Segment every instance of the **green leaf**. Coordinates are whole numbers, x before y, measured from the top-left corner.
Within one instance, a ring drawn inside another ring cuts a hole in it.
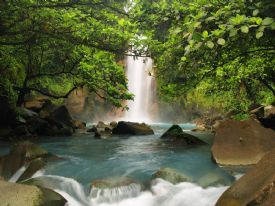
[[[263,36],[264,33],[260,31],[256,33],[256,38],[259,39]]]
[[[187,59],[187,57],[183,56],[181,59],[181,61],[186,61]]]
[[[209,36],[208,31],[205,30],[205,32],[204,30],[202,34],[203,38],[207,38]]]
[[[177,34],[181,32],[183,30],[179,27],[175,28],[172,32],[173,34]]]
[[[275,19],[267,17],[262,21],[262,25],[266,26],[271,24],[275,21],[273,20]]]
[[[226,42],[225,39],[221,38],[219,38],[217,42],[219,45],[225,45]]]
[[[247,26],[242,26],[241,29],[242,33],[248,33],[249,31],[249,27]]]
[[[236,36],[238,32],[239,31],[235,28],[234,28],[230,30],[229,36],[232,37]]]
[[[207,41],[206,45],[207,43],[207,45],[210,49],[214,48],[214,43],[211,41]]]
[[[271,29],[274,30],[275,30],[275,22],[271,24]]]
[[[253,16],[257,16],[259,14],[259,10],[257,9],[253,11]]]

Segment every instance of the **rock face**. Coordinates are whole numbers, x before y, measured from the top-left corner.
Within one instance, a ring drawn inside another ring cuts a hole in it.
[[[198,145],[207,144],[198,138],[190,134],[186,133],[183,132],[180,126],[176,125],[174,125],[168,129],[160,138],[167,141],[170,141],[177,144],[188,145]]]
[[[153,179],[158,178],[160,178],[172,183],[172,184],[176,184],[182,182],[190,182],[193,180],[189,177],[188,177],[185,175],[174,169],[170,168],[161,168],[161,169],[154,173],[152,176]]]
[[[2,176],[3,178],[7,180],[19,169],[26,164],[27,168],[26,170],[19,179],[20,180],[31,177],[35,172],[39,170],[45,165],[44,160],[46,158],[53,156],[53,155],[49,153],[44,149],[39,146],[32,143],[28,141],[24,141],[16,144],[12,147],[10,152],[7,155],[0,157],[0,177]]]
[[[229,189],[225,191],[216,204],[216,206],[275,206],[275,184],[274,186],[275,178],[275,149],[274,149],[261,159],[257,165],[250,170],[242,177],[232,185]]]
[[[212,153],[213,157],[218,164],[225,165],[248,165],[255,164],[268,152],[275,146],[275,133],[273,130],[265,128],[258,122],[255,120],[240,121],[230,120],[226,120],[221,122],[217,128],[212,149]]]
[[[147,125],[145,123],[141,123],[129,122],[120,121],[112,131],[113,134],[126,135],[149,135],[154,134],[153,130]]]
[[[50,190],[33,186],[11,183],[0,180],[0,205],[3,206],[64,206],[66,202],[66,201],[63,197],[56,193]]]

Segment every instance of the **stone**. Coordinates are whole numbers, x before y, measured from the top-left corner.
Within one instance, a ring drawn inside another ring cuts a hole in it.
[[[41,169],[46,165],[46,161],[42,158],[39,158],[32,160],[29,164],[26,169],[23,173],[18,179],[17,182],[18,182],[31,178],[35,173]]]
[[[73,128],[76,129],[85,129],[86,127],[86,123],[83,122],[79,120],[72,120]]]
[[[216,131],[212,148],[212,155],[214,159],[218,164],[223,165],[233,166],[248,165],[256,164],[261,158],[275,146],[275,133],[273,130],[265,128],[257,121],[252,119],[244,121],[239,121],[228,119],[229,120],[222,121],[216,129]]]
[[[20,116],[26,120],[36,117],[38,117],[38,113],[35,112],[23,107],[19,107],[17,108],[19,115]]]
[[[118,123],[115,121],[111,121],[113,122],[109,122],[111,123],[109,124],[111,128],[115,128],[116,127]]]
[[[190,134],[186,133],[184,133],[180,126],[176,125],[174,125],[170,127],[160,138],[167,141],[174,143],[185,145],[201,145],[206,144],[205,142],[194,136]]]
[[[128,122],[123,121],[119,121],[117,125],[112,131],[113,134],[122,135],[149,135],[154,134],[154,131],[151,129],[152,128],[144,123]]]
[[[160,169],[152,175],[152,179],[159,178],[160,178],[169,182],[173,184],[176,184],[182,182],[192,182],[192,178],[187,176],[176,170],[171,168],[162,168]]]
[[[69,127],[73,128],[72,118],[68,111],[68,108],[67,110],[66,106],[63,105],[58,107],[50,113],[50,117],[53,119],[62,123]]]
[[[9,153],[9,154],[0,157],[0,176],[7,180],[19,169],[27,163],[29,163],[33,160],[37,158],[48,158],[54,156],[41,147],[32,143],[28,141],[22,141],[24,142],[20,142],[13,145]]]
[[[12,135],[14,135],[18,137],[27,136],[31,136],[29,132],[28,127],[24,125],[19,125],[19,126],[14,129],[13,128]]]
[[[98,128],[103,128],[108,127],[108,125],[101,121],[100,120],[96,126]]]
[[[35,117],[37,118],[33,118],[27,122],[28,127],[29,125],[29,131],[30,129],[31,133],[34,133],[41,136],[55,136],[56,134],[56,128],[49,123],[49,122],[44,119],[39,118],[41,117]]]
[[[110,177],[110,178],[94,180],[91,184],[91,187],[102,189],[108,189],[122,187],[124,186],[128,186],[132,184],[140,184],[139,182],[131,178],[127,177]]]
[[[92,133],[98,132],[97,131],[97,129],[94,125],[93,127],[87,130],[87,132]]]
[[[48,189],[42,188],[40,188],[36,186],[25,185],[14,183],[6,182],[2,180],[0,180],[0,205],[3,206],[63,206],[66,204],[66,200],[60,195],[55,192]]]
[[[274,165],[275,159],[275,149],[274,149],[268,153],[259,161],[257,165],[252,168],[243,176],[238,180],[228,189],[224,192],[217,202],[215,206],[274,206],[275,204],[275,163]]]

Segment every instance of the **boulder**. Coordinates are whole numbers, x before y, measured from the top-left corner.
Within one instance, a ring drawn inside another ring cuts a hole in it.
[[[122,135],[149,135],[154,134],[154,131],[151,129],[152,128],[144,123],[139,123],[131,122],[119,121],[117,125],[112,131],[113,134]]]
[[[32,171],[33,175],[36,172],[34,168],[39,168],[36,170],[40,169],[35,162],[31,165],[31,161],[38,158],[48,158],[54,156],[41,147],[32,143],[28,141],[22,141],[24,142],[20,142],[13,145],[9,153],[9,154],[0,157],[0,176],[7,180],[14,174],[23,166],[27,164],[32,167],[28,171]],[[32,172],[25,172],[29,174]]]
[[[111,123],[109,124],[111,128],[115,128],[116,127],[118,123],[115,121],[111,121],[113,122],[109,122]]]
[[[275,149],[274,149],[264,156],[258,163],[258,164],[251,169],[242,177],[238,180],[228,189],[224,192],[217,202],[215,206],[275,206],[275,184],[274,186],[275,179]]]
[[[30,178],[38,171],[43,168],[46,164],[46,161],[42,158],[39,158],[32,160],[28,165],[26,169],[23,173],[18,179],[17,181],[19,182]]]
[[[64,206],[66,202],[66,200],[60,195],[55,192],[48,189],[42,188],[40,188],[36,186],[25,185],[13,183],[6,182],[2,180],[0,180],[0,205],[7,206]]]
[[[162,168],[160,169],[152,175],[152,177],[153,179],[158,178],[160,178],[167,181],[173,183],[171,184],[176,184],[182,182],[192,182],[192,178],[185,175],[174,169],[170,168]]]
[[[128,186],[132,184],[140,184],[139,182],[131,178],[127,177],[112,177],[110,178],[94,180],[91,184],[92,189],[93,188],[104,189],[118,188],[119,187]]]
[[[108,125],[101,121],[100,120],[96,126],[98,128],[104,128],[108,127]]]
[[[85,129],[86,127],[86,123],[83,122],[79,120],[72,120],[73,128],[76,129]]]
[[[31,133],[36,134],[40,136],[55,136],[57,132],[58,128],[54,125],[50,124],[49,121],[45,120],[46,119],[41,119],[39,116],[28,121],[27,124]]]
[[[206,144],[205,142],[194,136],[190,134],[186,133],[184,133],[180,126],[176,125],[174,125],[170,127],[160,138],[164,140],[179,144],[188,145],[199,145]]]
[[[275,133],[273,130],[265,128],[257,121],[252,119],[244,121],[239,121],[228,119],[220,123],[216,129],[216,133],[214,139],[214,143],[212,147],[212,154],[214,159],[218,164],[223,165],[248,165],[255,164],[268,152],[275,146]]]
[[[18,107],[17,110],[19,114],[19,116],[20,116],[26,120],[36,117],[38,117],[38,113],[35,112],[23,107]]]
[[[57,108],[57,106],[53,104],[50,100],[46,100],[43,104],[41,108],[39,110],[39,115],[41,118],[45,118],[49,117],[52,112]]]
[[[55,109],[50,113],[50,117],[53,119],[62,123],[69,127],[73,128],[72,118],[68,111],[69,110],[65,107],[67,106],[61,105],[63,106],[60,106]]]

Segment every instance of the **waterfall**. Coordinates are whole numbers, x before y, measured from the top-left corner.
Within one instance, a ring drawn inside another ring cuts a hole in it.
[[[134,101],[129,101],[128,104],[129,110],[125,114],[124,119],[129,121],[142,122],[151,122],[150,109],[152,105],[154,92],[153,89],[153,77],[149,74],[152,73],[152,58],[142,57],[135,58],[137,57],[128,56],[126,60],[127,72],[128,83],[129,91],[134,94]]]
[[[33,178],[32,182],[43,187],[51,189],[63,196],[68,202],[65,206],[142,206],[213,206],[221,195],[228,187],[224,186],[203,188],[195,184],[186,182],[181,183],[174,185],[161,179],[157,179],[152,182],[150,190],[140,192],[140,188],[135,185],[131,185],[130,187],[125,187],[114,189],[110,189],[104,196],[108,199],[100,199],[93,197],[92,193],[96,191],[91,191],[90,195],[80,183],[70,178],[50,175],[44,175],[44,176]],[[115,195],[123,194],[120,199],[116,199]]]

